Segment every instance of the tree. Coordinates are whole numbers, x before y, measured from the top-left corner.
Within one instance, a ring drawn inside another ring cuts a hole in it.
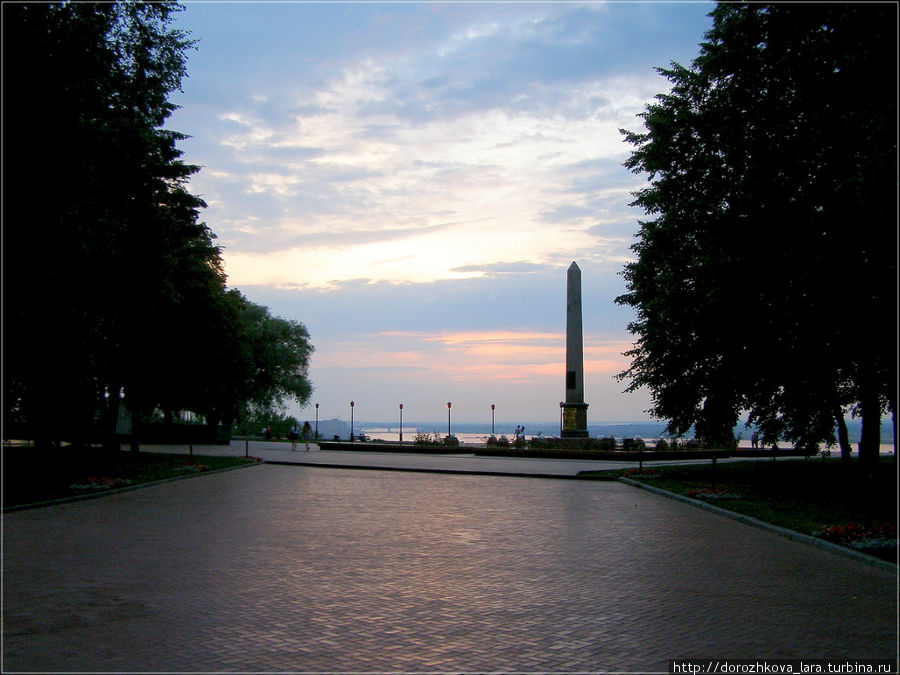
[[[204,201],[188,192],[187,181],[200,167],[184,164],[176,144],[186,137],[163,127],[174,109],[167,97],[181,85],[191,40],[170,26],[176,3],[116,3],[4,4],[4,361],[5,427],[18,426],[40,442],[67,440],[81,443],[115,428],[121,394],[137,420],[155,410],[198,412],[210,423],[229,423],[247,409],[283,408],[289,396],[305,403],[312,391],[307,372],[312,347],[303,324],[272,317],[266,308],[250,303],[238,291],[228,291],[215,236],[198,218]]]
[[[185,75],[187,52],[193,45],[184,33],[170,27],[176,3],[113,3],[3,4],[4,159],[4,425],[24,427],[26,435],[42,442],[68,440],[80,443],[113,429],[122,392],[136,414],[161,406],[203,409],[208,403],[207,383],[219,366],[205,356],[217,352],[220,332],[226,328],[225,277],[212,232],[198,219],[204,201],[188,193],[187,182],[199,167],[184,164],[176,144],[185,136],[162,127],[175,107],[167,100]]]
[[[699,437],[709,444],[733,444],[732,430],[742,409],[771,442],[782,435],[804,447],[834,439],[834,426],[850,408],[864,419],[860,453],[865,461],[877,459],[881,413],[896,408],[896,327],[878,320],[896,308],[896,6],[825,4],[721,4],[713,11],[713,25],[690,69],[677,64],[659,71],[673,85],[642,113],[646,133],[622,132],[635,149],[625,166],[649,174],[650,186],[635,193],[635,203],[654,219],[643,221],[633,249],[638,258],[624,268],[628,291],[616,301],[634,307],[637,315],[628,328],[637,336],[631,366],[619,376],[630,381],[629,391],[647,385],[653,397],[652,414],[669,420],[669,432],[681,435],[693,424]]]
[[[309,340],[309,335],[304,325],[298,322],[272,316],[267,308],[250,302],[237,290],[228,291],[227,298],[236,319],[232,324],[236,328],[233,343],[237,350],[227,391],[236,392],[235,405],[229,412],[234,413],[229,419],[251,415],[258,417],[285,412],[287,400],[292,399],[303,405],[310,399],[313,389],[308,377],[309,360],[314,349]]]

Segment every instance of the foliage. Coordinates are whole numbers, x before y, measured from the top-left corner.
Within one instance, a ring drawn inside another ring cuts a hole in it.
[[[673,86],[642,113],[646,133],[622,132],[635,149],[625,166],[648,175],[651,185],[635,193],[635,203],[653,218],[642,223],[634,251],[638,259],[624,268],[628,291],[616,301],[636,308],[636,319],[628,328],[637,336],[630,367],[618,376],[629,381],[628,391],[647,386],[653,397],[651,414],[667,421],[670,434],[682,435],[693,425],[702,444],[727,448],[735,442],[732,431],[742,408],[762,431],[765,445],[782,436],[803,447],[832,440],[836,421],[851,407],[863,417],[863,458],[877,459],[880,416],[896,406],[896,326],[883,326],[879,315],[896,307],[896,20],[896,7],[879,5],[720,3],[712,14],[714,23],[690,69],[675,63],[659,71]],[[858,321],[841,316],[851,306]]]
[[[686,496],[694,499],[703,500],[740,499],[740,495],[723,488],[709,488],[689,489],[685,491]]]
[[[272,437],[276,439],[281,438],[286,438],[292,425],[297,421],[294,417],[275,411],[276,412],[252,413],[241,415],[235,423],[235,431],[237,435],[249,437],[263,437],[263,428],[270,428],[272,432]]]
[[[623,471],[621,475],[626,478],[635,478],[639,477],[644,478],[656,478],[660,475],[654,469],[648,468],[644,469],[640,468],[631,468]]]
[[[204,304],[187,286],[217,290],[224,283],[218,251],[207,228],[196,219],[203,202],[186,191],[186,182],[198,168],[183,164],[175,144],[182,136],[161,127],[174,108],[166,99],[181,84],[190,43],[182,32],[170,29],[174,5],[133,3],[89,4],[18,4],[4,8],[4,187],[4,247],[5,317],[16,329],[4,347],[7,356],[7,412],[46,432],[62,426],[84,436],[97,421],[106,396],[127,388],[135,402],[153,400],[167,369],[167,357],[191,346],[193,330],[202,328],[202,316],[193,312]],[[183,337],[174,345],[166,333]]]
[[[417,445],[439,445],[455,447],[460,445],[460,441],[457,437],[450,435],[442,435],[436,431],[432,433],[422,432],[417,432],[413,442]]]
[[[598,449],[604,451],[614,451],[617,447],[615,438],[611,437],[606,437],[599,439],[597,445]]]
[[[893,522],[876,523],[868,526],[853,522],[826,526],[822,526],[814,533],[823,539],[847,545],[851,545],[857,542],[876,539],[881,540],[897,540],[897,524]]]
[[[186,137],[164,127],[175,106],[167,99],[181,86],[192,41],[172,25],[177,3],[25,3],[4,6],[3,39],[4,89],[4,322],[11,329],[4,333],[4,427],[46,444],[49,440],[82,442],[113,432],[122,394],[136,419],[158,408],[167,412],[191,409],[213,422],[232,419],[247,408],[280,407],[289,395],[303,402],[311,393],[305,370],[311,348],[303,326],[271,317],[235,292],[226,293],[220,253],[212,233],[198,217],[205,202],[188,192],[188,182],[200,167],[184,164],[176,144]]]
[[[284,412],[288,399],[296,400],[301,406],[308,401],[312,393],[312,387],[308,377],[309,360],[314,349],[309,340],[309,334],[302,323],[271,316],[267,308],[250,302],[235,289],[226,294],[226,301],[229,306],[231,331],[226,349],[228,367],[223,368],[223,379],[220,395],[230,419],[252,416],[260,419],[277,418]]]

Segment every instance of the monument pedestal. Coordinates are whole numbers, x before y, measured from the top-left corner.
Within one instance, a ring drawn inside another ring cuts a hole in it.
[[[567,402],[562,404],[562,413],[563,421],[561,434],[563,438],[588,438],[589,434],[587,428],[587,409],[590,404],[577,402],[571,403]]]

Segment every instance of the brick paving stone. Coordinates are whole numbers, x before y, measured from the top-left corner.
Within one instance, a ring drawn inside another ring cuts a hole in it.
[[[29,671],[180,672],[455,672],[666,671],[669,658],[897,658],[897,575],[621,484],[500,477],[342,470],[264,465],[80,502],[7,514],[3,517],[3,672]]]

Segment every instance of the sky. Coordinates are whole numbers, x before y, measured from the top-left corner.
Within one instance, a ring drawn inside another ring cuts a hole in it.
[[[565,389],[566,269],[575,260],[582,271],[585,382],[588,422],[649,420],[647,391],[628,393],[615,375],[628,367],[633,311],[613,301],[626,290],[621,274],[643,214],[628,205],[647,179],[622,167],[631,150],[618,129],[643,130],[638,113],[669,85],[654,68],[690,63],[711,23],[712,3],[410,2],[241,3],[189,2],[175,24],[197,40],[169,127],[191,136],[180,144],[186,162],[202,166],[190,189],[209,204],[202,216],[222,248],[228,284],[278,316],[305,324],[315,350],[309,372],[315,390],[308,406],[288,408],[298,419],[329,418],[349,419],[351,399],[356,420],[393,421],[403,402],[405,425],[445,419],[449,400],[455,422],[488,422],[495,403],[497,425],[556,421]]]

